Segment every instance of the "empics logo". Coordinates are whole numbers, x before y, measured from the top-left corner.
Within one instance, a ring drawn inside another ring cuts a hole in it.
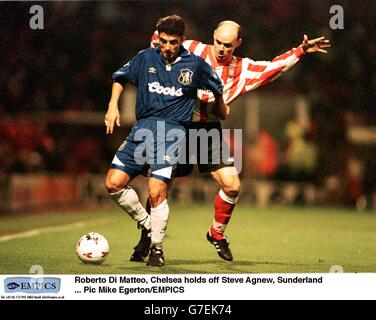
[[[17,292],[32,293],[58,293],[60,289],[60,278],[44,277],[37,278],[29,277],[13,277],[4,279],[4,289],[5,293],[13,293]]]
[[[15,282],[11,282],[7,284],[6,283],[6,288],[8,288],[10,290],[14,290],[18,288],[19,287],[21,286]]]

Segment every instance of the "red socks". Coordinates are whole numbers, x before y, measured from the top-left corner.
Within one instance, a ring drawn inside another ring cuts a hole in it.
[[[221,190],[215,199],[214,204],[215,212],[214,216],[213,223],[210,229],[210,233],[213,238],[220,240],[224,238],[224,232],[228,223],[231,218],[232,212],[237,202],[237,198],[233,198],[227,195]]]

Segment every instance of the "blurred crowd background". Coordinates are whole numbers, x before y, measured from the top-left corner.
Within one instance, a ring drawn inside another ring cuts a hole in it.
[[[336,194],[338,203],[356,205],[359,199],[373,197],[376,181],[376,114],[375,105],[376,69],[376,1],[277,0],[243,1],[238,0],[156,1],[104,1],[4,2],[0,4],[0,181],[5,181],[12,174],[36,173],[67,174],[104,174],[120,141],[126,135],[128,126],[118,129],[116,138],[111,139],[105,135],[103,121],[111,91],[111,74],[148,44],[158,18],[171,14],[179,14],[185,19],[187,26],[187,37],[211,44],[214,27],[222,20],[236,20],[242,27],[243,43],[235,54],[258,60],[268,60],[300,44],[305,33],[311,38],[324,35],[333,43],[327,55],[317,54],[306,57],[292,70],[271,84],[257,90],[256,94],[301,95],[309,102],[309,125],[303,128],[292,119],[281,129],[282,137],[278,139],[265,129],[250,139],[245,139],[244,152],[245,160],[243,176],[276,181],[305,181],[317,186],[325,186]],[[35,3],[44,8],[44,30],[32,30],[29,26],[30,8]],[[331,5],[341,5],[344,10],[344,29],[331,29],[328,22],[332,16],[329,12]],[[354,135],[348,134],[355,127]]]

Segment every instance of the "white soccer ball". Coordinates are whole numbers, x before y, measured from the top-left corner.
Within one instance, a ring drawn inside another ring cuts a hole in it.
[[[81,237],[77,243],[76,247],[76,251],[79,258],[83,263],[99,264],[103,263],[106,259],[109,253],[109,246],[108,242],[104,236],[95,232],[89,232]]]

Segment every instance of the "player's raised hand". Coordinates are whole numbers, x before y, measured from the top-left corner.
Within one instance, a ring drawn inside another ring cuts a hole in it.
[[[150,45],[151,48],[155,48],[159,47],[159,34],[157,30],[156,30],[152,36],[151,38]]]
[[[113,133],[114,125],[120,126],[120,113],[117,104],[109,104],[108,110],[105,116],[104,123],[105,121],[106,129],[106,134],[111,134]]]
[[[322,48],[327,48],[331,47],[330,41],[326,39],[325,40],[325,36],[310,40],[309,40],[307,35],[305,33],[304,36],[303,41],[300,45],[305,53],[310,53],[317,52],[326,53],[328,52]]]

